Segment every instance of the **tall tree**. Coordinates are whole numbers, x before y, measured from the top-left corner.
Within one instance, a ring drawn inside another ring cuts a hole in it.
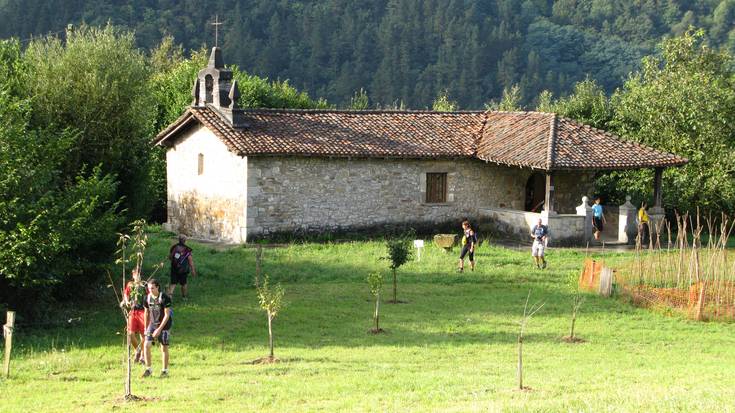
[[[664,196],[666,204],[684,210],[692,210],[697,206],[712,210],[735,211],[735,72],[731,55],[708,48],[702,29],[664,41],[661,45],[662,55],[645,57],[642,70],[632,75],[612,100],[614,115],[610,125],[621,135],[645,144],[686,157],[691,161],[683,168],[668,168],[664,175]],[[634,188],[651,183],[629,175],[625,183]]]
[[[125,197],[125,205],[131,216],[145,216],[153,206],[156,197],[149,192],[149,140],[154,135],[155,105],[146,83],[150,75],[149,66],[143,53],[136,48],[133,35],[110,26],[103,28],[83,27],[67,31],[65,42],[56,37],[48,37],[31,42],[24,55],[24,61],[28,68],[28,77],[24,84],[33,106],[32,126],[52,125],[78,130],[63,171],[71,177],[86,167],[88,171],[99,165],[104,173],[115,173],[119,182],[119,196]]]

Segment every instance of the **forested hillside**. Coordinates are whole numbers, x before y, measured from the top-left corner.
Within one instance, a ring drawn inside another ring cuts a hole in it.
[[[113,24],[135,30],[138,45],[150,50],[167,33],[189,50],[214,44],[214,30],[209,24],[217,14],[224,22],[219,37],[228,61],[255,75],[290,81],[295,87],[342,106],[348,105],[354,93],[364,87],[370,99],[370,106],[428,107],[443,90],[464,109],[476,109],[501,96],[504,89],[519,84],[522,103],[532,106],[540,91],[549,90],[557,96],[570,92],[575,83],[590,75],[608,93],[622,84],[629,72],[639,69],[642,56],[655,53],[655,46],[663,37],[682,34],[691,24],[703,28],[711,46],[735,52],[735,0],[462,0],[382,0],[366,1],[344,0],[295,1],[257,0],[150,0],[122,1],[100,0],[0,0],[0,37],[16,36],[25,39],[63,30],[68,23]]]

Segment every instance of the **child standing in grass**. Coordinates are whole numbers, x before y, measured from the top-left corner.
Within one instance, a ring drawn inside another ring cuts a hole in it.
[[[162,354],[162,364],[161,377],[168,377],[169,353],[169,333],[172,323],[171,314],[172,308],[172,303],[170,297],[161,291],[160,284],[157,280],[152,279],[148,281],[149,293],[144,301],[146,329],[145,332],[146,338],[144,346],[146,368],[141,377],[147,377],[152,374],[151,363],[151,348],[156,340],[160,343]]]
[[[145,313],[144,302],[147,295],[147,290],[146,283],[141,280],[139,268],[135,268],[132,272],[132,281],[128,282],[123,293],[123,300],[120,305],[129,309],[128,315],[127,332],[130,338],[131,345],[135,350],[134,362],[137,363],[144,360],[141,356],[142,352],[143,337],[145,330]]]
[[[474,253],[475,247],[477,243],[477,237],[475,231],[471,227],[470,223],[467,219],[462,222],[463,233],[462,244],[462,249],[461,254],[459,258],[459,265],[458,272],[463,272],[464,266],[464,257],[468,255],[471,270],[474,271],[475,265],[474,257]]]

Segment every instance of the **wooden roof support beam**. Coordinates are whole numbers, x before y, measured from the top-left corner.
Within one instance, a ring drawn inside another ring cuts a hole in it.
[[[662,200],[662,178],[663,168],[655,168],[654,181],[654,203],[653,207],[657,209],[663,209]]]

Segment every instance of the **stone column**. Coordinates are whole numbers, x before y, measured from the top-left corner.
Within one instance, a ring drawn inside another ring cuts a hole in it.
[[[619,206],[618,241],[629,244],[634,244],[637,234],[637,227],[636,216],[637,208],[630,202],[631,198],[630,196],[626,196],[626,202],[622,205]]]
[[[588,202],[588,197],[583,195],[582,200],[582,204],[576,207],[576,214],[579,216],[585,216],[584,220],[583,239],[584,242],[590,242],[592,239],[592,209]]]

